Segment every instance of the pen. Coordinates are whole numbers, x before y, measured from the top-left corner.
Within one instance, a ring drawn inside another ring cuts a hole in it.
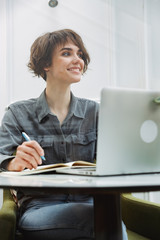
[[[30,141],[31,140],[29,136],[24,132],[22,132],[22,135],[26,141]],[[40,156],[42,160],[46,161],[44,160],[46,160],[44,156]]]

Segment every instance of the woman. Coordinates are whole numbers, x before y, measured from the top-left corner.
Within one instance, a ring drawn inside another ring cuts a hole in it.
[[[39,98],[20,102],[12,104],[9,108],[3,119],[0,130],[1,140],[0,139],[1,167],[11,171],[21,171],[26,168],[30,169],[35,168],[39,165],[44,164],[82,160],[93,162],[96,156],[97,119],[98,115],[98,104],[90,100],[78,98],[73,95],[70,89],[71,84],[79,82],[82,75],[87,69],[90,59],[86,49],[80,36],[72,30],[65,29],[43,35],[36,39],[31,48],[30,60],[28,66],[37,77],[41,76],[46,82],[46,88]],[[93,226],[93,201],[92,197],[88,196],[62,194],[60,195],[52,195],[41,192],[28,191],[23,189],[16,193],[19,208],[18,227],[26,239],[53,240],[94,239]],[[33,141],[25,142],[22,136],[22,132],[26,132]],[[41,156],[45,155],[46,161],[42,161]],[[127,239],[126,233],[124,229],[124,239]],[[16,156],[12,156],[16,150]]]

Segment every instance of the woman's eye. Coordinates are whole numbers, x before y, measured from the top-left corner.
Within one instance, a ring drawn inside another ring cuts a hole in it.
[[[79,58],[83,59],[83,55],[84,54],[80,53],[78,55]]]
[[[71,54],[68,52],[63,52],[63,54],[61,55],[65,56],[69,56]]]
[[[72,54],[72,53],[68,51],[66,51],[62,53],[62,56],[66,56],[65,57],[73,55]],[[83,59],[83,53],[79,52],[81,53],[77,53],[77,57],[80,57],[78,58]]]

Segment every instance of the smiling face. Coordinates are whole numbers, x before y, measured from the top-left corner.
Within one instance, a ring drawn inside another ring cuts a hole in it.
[[[51,70],[51,66],[53,66],[52,61],[53,63],[53,52],[56,57],[56,55],[58,50],[60,50],[59,47],[64,48],[64,47],[68,48],[68,49],[70,53],[70,46],[68,45],[72,45],[77,46],[77,50],[81,49],[83,55],[82,55],[84,63],[83,72],[84,73],[86,72],[88,68],[88,64],[90,63],[90,57],[84,44],[81,37],[77,33],[70,29],[63,29],[61,30],[56,31],[52,32],[49,32],[37,38],[31,46],[30,59],[28,63],[28,68],[33,72],[35,76],[42,77],[46,82],[47,76],[48,69],[49,70]],[[49,76],[48,74],[48,78],[49,80]]]
[[[46,68],[45,69],[47,76],[47,82],[49,81],[56,82],[60,84],[66,84],[68,85],[74,83],[79,82],[83,73],[84,66],[84,62],[82,58],[83,57],[83,53],[82,52],[73,42],[69,41],[64,46],[60,45],[54,50],[52,59],[52,63],[50,67]]]

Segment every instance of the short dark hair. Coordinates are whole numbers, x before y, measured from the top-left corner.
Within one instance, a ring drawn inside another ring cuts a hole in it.
[[[27,65],[29,69],[33,72],[35,76],[42,77],[45,81],[46,79],[46,73],[44,69],[45,68],[51,66],[52,62],[52,56],[54,52],[55,49],[60,45],[65,45],[68,41],[72,41],[82,52],[82,58],[84,61],[84,65],[83,74],[87,70],[90,59],[89,55],[85,47],[81,37],[75,32],[73,30],[67,29],[63,29],[56,31],[47,33],[37,38],[34,42],[31,47],[30,58],[28,65]]]

